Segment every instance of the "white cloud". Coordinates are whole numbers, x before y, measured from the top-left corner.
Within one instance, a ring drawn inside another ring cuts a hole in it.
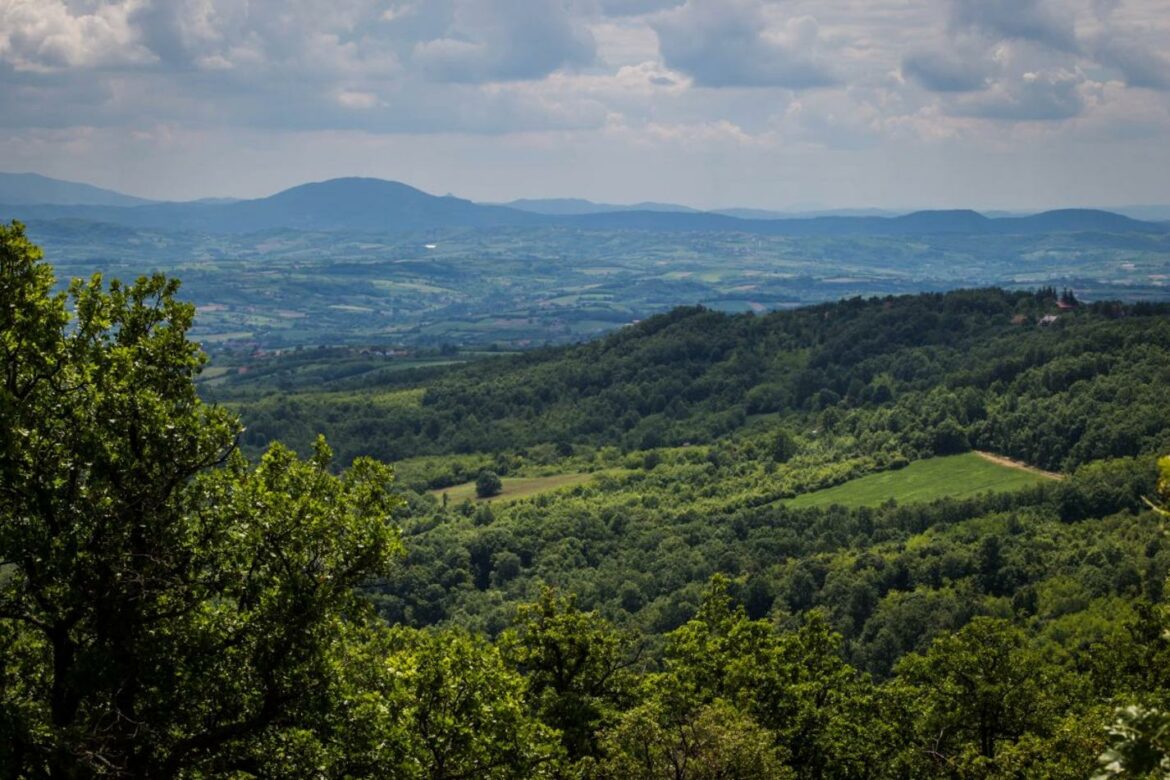
[[[595,56],[595,46],[591,33],[581,19],[573,18],[563,0],[456,0],[450,24],[441,37],[416,43],[411,60],[428,75],[438,80],[471,83],[504,80],[539,79],[562,67],[589,64]]]
[[[528,148],[567,181],[575,181],[552,157],[557,148],[569,159],[588,148],[589,177],[607,172],[631,182],[643,157],[658,177],[681,184],[688,161],[742,170],[737,182],[795,148],[812,155],[874,156],[874,170],[883,151],[916,145],[922,155],[962,143],[964,160],[1029,148],[1040,155],[1089,138],[1141,160],[1170,125],[1170,19],[1163,0],[750,0],[141,0],[0,0],[0,124],[6,136],[40,139],[24,145],[0,144],[0,169],[28,160],[58,144],[74,162],[85,158],[89,133],[139,144],[155,156],[205,138],[316,138],[400,136],[457,149],[447,136],[461,137],[468,148],[517,161]],[[303,149],[306,162],[339,154],[341,140],[329,152]],[[178,139],[164,148],[159,137]],[[95,157],[94,170],[109,170]]]
[[[79,67],[94,68],[147,63],[154,59],[153,55],[139,43],[130,18],[139,5],[133,1],[86,4],[80,12],[63,0],[3,0],[0,4],[0,58],[17,70],[48,71]]]
[[[814,17],[806,16],[786,18],[782,26],[770,25],[762,0],[687,0],[685,5],[658,15],[650,22],[659,38],[662,55],[666,65],[691,75],[698,86],[721,87],[731,86],[808,88],[828,86],[836,81],[836,77],[818,50],[820,43],[818,25]]]
[[[951,28],[957,30],[974,30],[998,39],[1017,39],[1029,41],[1064,51],[1076,51],[1078,47],[1076,40],[1074,18],[1066,5],[1051,0],[951,0]]]
[[[1107,29],[1092,39],[1090,46],[1096,60],[1105,66],[1119,72],[1126,84],[1133,87],[1161,90],[1170,90],[1170,58],[1158,48],[1165,49],[1166,41],[1152,36],[1144,35],[1135,29]]]
[[[1078,116],[1084,108],[1085,102],[1079,90],[1084,79],[1077,74],[1064,71],[1038,73],[1034,72],[1023,73],[1018,79],[999,81],[983,94],[962,98],[955,102],[953,109],[956,114],[991,119],[1025,121],[1063,120]]]

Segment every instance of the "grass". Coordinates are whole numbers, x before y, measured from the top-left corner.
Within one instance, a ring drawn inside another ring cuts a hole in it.
[[[474,481],[446,488],[429,491],[440,499],[443,493],[447,493],[449,502],[458,503],[466,499],[477,501],[511,500],[535,495],[562,488],[574,486],[585,483],[594,476],[590,473],[571,473],[540,477],[532,477],[502,478],[503,490],[500,494],[489,499],[477,499]]]
[[[974,453],[960,455],[940,457],[915,462],[902,469],[868,475],[830,488],[799,496],[785,503],[792,508],[824,507],[836,504],[853,507],[878,505],[892,498],[900,504],[929,501],[940,498],[965,498],[987,492],[1010,492],[1050,480],[1047,476],[991,462]]]

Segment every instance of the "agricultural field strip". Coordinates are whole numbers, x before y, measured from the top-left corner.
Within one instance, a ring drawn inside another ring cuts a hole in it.
[[[427,491],[432,495],[439,497],[446,493],[449,502],[460,502],[467,499],[481,501],[511,500],[533,496],[563,488],[572,487],[585,483],[594,478],[594,473],[569,473],[550,476],[503,478],[503,490],[499,495],[486,499],[476,498],[475,481],[444,488]]]
[[[846,506],[875,506],[892,499],[900,503],[929,501],[940,498],[964,498],[991,491],[1006,492],[1032,486],[1042,481],[1058,478],[1054,474],[991,460],[978,453],[967,453],[962,455],[944,456],[916,462],[902,469],[875,473],[826,489],[804,494],[786,502],[790,508],[825,507],[835,504]]]

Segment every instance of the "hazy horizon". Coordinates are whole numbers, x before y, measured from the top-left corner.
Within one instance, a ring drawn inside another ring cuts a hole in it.
[[[1150,207],[1170,210],[1170,203],[1146,203],[1088,204],[1030,209],[1007,209],[995,206],[959,206],[943,209],[927,204],[891,206],[844,204],[798,203],[783,207],[760,206],[731,203],[705,207],[679,201],[644,200],[640,201],[615,201],[587,199],[577,195],[537,195],[521,196],[507,200],[478,200],[466,198],[458,192],[427,191],[408,182],[388,179],[381,179],[407,185],[433,196],[453,196],[485,205],[511,206],[513,202],[572,201],[586,201],[595,205],[623,207],[651,204],[692,208],[699,211],[715,211],[756,210],[799,215],[805,213],[867,211],[898,213],[937,210],[968,210],[983,213],[1036,213],[1067,208],[1078,209],[1129,209]],[[355,174],[293,184],[288,188],[246,197],[231,196],[209,193],[193,198],[180,200],[152,199],[139,193],[107,188],[98,183],[53,177],[48,178],[72,184],[95,186],[124,195],[162,203],[170,202],[181,203],[204,201],[261,199],[298,186],[348,178],[381,178]],[[22,171],[0,171],[0,175],[23,175],[46,176],[40,172],[26,170]]]
[[[304,182],[357,175],[402,181],[437,195],[449,192],[480,202],[573,196],[606,203],[673,202],[704,209],[967,208],[1016,211],[1170,203],[1170,16],[1157,0],[830,0],[359,0],[237,3],[226,0],[0,0],[0,170],[30,171],[161,200],[263,196]]]

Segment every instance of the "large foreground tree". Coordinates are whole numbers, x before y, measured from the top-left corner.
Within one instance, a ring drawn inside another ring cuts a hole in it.
[[[123,285],[96,277],[55,294],[53,274],[17,223],[0,229],[0,771],[11,777],[169,777],[193,774],[318,774],[345,738],[336,729],[352,705],[350,659],[371,628],[372,615],[354,586],[386,571],[401,547],[390,517],[395,505],[387,468],[361,459],[340,478],[329,473],[329,451],[322,442],[308,462],[276,446],[253,468],[235,450],[240,423],[227,411],[200,403],[193,381],[205,358],[187,337],[195,307],[176,300],[177,283],[158,276]]]

